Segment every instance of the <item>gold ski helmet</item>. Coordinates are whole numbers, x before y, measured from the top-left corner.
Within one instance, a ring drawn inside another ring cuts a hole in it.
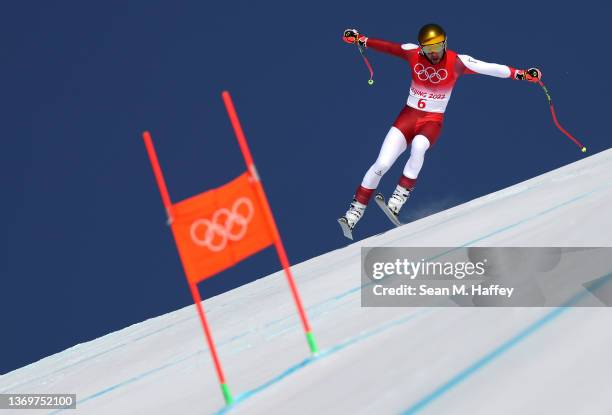
[[[432,45],[437,43],[446,42],[446,33],[442,27],[435,23],[431,23],[423,26],[420,30],[418,36],[418,41],[420,46]]]
[[[422,53],[426,56],[428,60],[434,64],[438,64],[446,52],[447,42],[447,37],[443,28],[437,24],[431,23],[423,26],[420,30],[418,36],[418,40]]]

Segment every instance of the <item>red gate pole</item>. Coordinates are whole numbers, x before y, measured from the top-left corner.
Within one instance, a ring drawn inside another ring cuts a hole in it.
[[[171,201],[165,180],[162,173],[150,133],[146,130],[143,134],[143,138],[156,180],[162,199],[168,218],[168,224],[171,224],[172,220],[172,215],[171,210],[172,206]]]
[[[193,299],[196,306],[205,335],[213,360],[221,388],[227,406],[233,402],[233,398],[230,390],[226,382],[222,367],[220,363],[215,345],[213,340],[211,331],[210,331],[202,304],[202,300],[197,286],[190,282],[189,284]]]
[[[231,393],[227,385],[210,329],[201,303],[202,301],[197,285],[189,281],[189,287],[196,307],[209,349],[211,353],[221,388],[226,404],[230,405],[233,401]],[[169,194],[153,144],[150,133],[146,131],[143,134],[143,138],[156,179],[165,209],[168,215],[168,224],[172,224],[172,206]]]
[[[302,303],[301,299],[290,268],[290,264],[272,212],[255,166],[253,160],[252,156],[230,95],[228,91],[223,91],[222,97],[237,139],[248,170],[255,183],[255,188],[260,204],[263,208],[265,214],[272,234],[276,250],[282,265],[300,316],[310,350],[313,355],[318,354],[318,348],[304,309]]]

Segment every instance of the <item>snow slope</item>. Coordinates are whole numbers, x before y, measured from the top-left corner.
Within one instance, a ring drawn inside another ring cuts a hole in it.
[[[294,266],[294,273],[322,353],[315,359],[308,358],[308,350],[284,276],[276,273],[204,302],[230,387],[238,401],[228,412],[237,413],[346,413],[503,414],[612,414],[609,373],[612,364],[612,310],[605,308],[360,308],[360,246],[612,246],[612,148],[522,183],[337,250]],[[77,410],[63,412],[83,414],[204,414],[224,410],[223,401],[193,305],[63,351],[0,377],[0,393],[77,393]]]

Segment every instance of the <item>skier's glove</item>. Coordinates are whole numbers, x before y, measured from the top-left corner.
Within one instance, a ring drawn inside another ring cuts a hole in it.
[[[540,81],[542,77],[542,73],[539,69],[535,68],[530,68],[527,70],[517,70],[515,73],[515,78],[518,80],[525,80],[527,81],[536,83]]]
[[[346,29],[343,34],[343,41],[350,44],[354,44],[354,43],[358,42],[359,45],[364,46],[366,45],[367,37],[361,34],[355,29]]]

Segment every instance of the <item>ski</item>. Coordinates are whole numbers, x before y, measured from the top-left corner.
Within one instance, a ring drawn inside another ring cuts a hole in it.
[[[383,195],[379,193],[378,192],[375,196],[375,201],[376,203],[389,219],[396,227],[398,227],[402,225],[398,218],[387,206],[385,199]]]
[[[338,222],[340,226],[345,237],[351,240],[353,240],[352,231],[345,217],[338,218]]]

